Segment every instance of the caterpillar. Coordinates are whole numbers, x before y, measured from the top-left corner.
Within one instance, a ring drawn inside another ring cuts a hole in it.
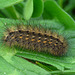
[[[54,32],[50,29],[51,30],[47,29],[46,29],[40,26],[39,27],[37,26],[33,26],[30,24],[31,25],[19,24],[20,25],[9,27],[7,28],[5,32],[8,34],[5,34],[3,38],[3,42],[7,45],[11,47],[12,46],[16,46],[14,45],[22,47],[24,49],[33,50],[34,51],[41,52],[45,52],[56,56],[60,56],[64,55],[67,51],[68,44],[67,43],[67,42],[63,36],[58,34],[55,32]]]

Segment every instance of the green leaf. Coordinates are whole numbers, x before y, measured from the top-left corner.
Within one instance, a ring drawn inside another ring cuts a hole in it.
[[[9,75],[26,75],[19,70],[20,69],[14,68],[16,67],[7,62],[4,58],[0,56],[0,75],[6,75],[4,74]]]
[[[36,61],[35,63],[41,67],[48,71],[52,71],[55,70],[53,71],[58,70],[57,68],[51,65],[50,66],[47,64]]]
[[[20,17],[14,6],[11,6],[6,8],[1,10],[2,13],[6,15],[6,17],[15,19],[19,19]]]
[[[49,75],[49,73],[43,69],[34,64],[31,63],[26,60],[19,57],[13,56],[11,60],[13,61],[9,63],[11,63],[11,64],[20,70],[22,70],[25,75]]]
[[[66,39],[69,43],[70,45],[66,54],[66,55],[60,57],[54,56],[53,56],[50,54],[39,52],[38,53],[34,51],[26,50],[27,49],[22,50],[22,49],[18,47],[16,48],[15,46],[15,50],[12,48],[7,48],[5,45],[4,47],[0,45],[1,46],[0,50],[1,48],[0,52],[0,56],[1,54],[3,56],[4,55],[5,60],[6,59],[8,58],[9,59],[11,58],[8,56],[12,53],[11,57],[12,56],[15,54],[18,56],[19,56],[30,59],[35,60],[46,63],[52,65],[58,69],[62,71],[64,71],[64,68],[73,69],[75,70],[75,46],[71,46],[75,44],[75,38],[71,39],[73,38],[67,39]],[[61,33],[65,33],[67,35],[64,30],[62,25],[61,24],[54,21],[47,20],[49,21],[45,20],[34,20],[33,22],[33,20],[29,22],[30,23],[28,24],[35,25],[33,26],[41,24],[42,27],[52,29],[57,32],[60,32],[61,30]],[[0,28],[1,32],[2,31],[0,35],[1,35],[4,30],[2,29],[3,27],[1,27],[2,26],[3,26],[3,23],[7,23],[7,25],[8,27],[14,25],[19,24],[19,25],[24,23],[26,26],[28,23],[28,22],[23,21],[23,23],[21,20],[21,22],[18,20],[14,21],[16,20],[3,19],[0,19],[2,24],[1,25]],[[7,53],[6,55],[4,54],[2,54],[6,51],[4,50],[9,51],[5,53]],[[70,35],[72,36],[70,37],[75,37],[75,35]],[[10,54],[8,55],[9,52]],[[66,32],[68,32],[67,30]],[[67,37],[66,35],[65,39],[66,37]],[[2,51],[4,52],[1,52]],[[11,50],[11,53],[10,52]],[[13,53],[14,52],[16,53]],[[7,56],[9,57],[6,57]]]
[[[75,70],[67,70],[63,71],[55,71],[49,72],[53,75],[56,75],[54,74],[59,75],[74,75],[75,74]]]
[[[28,0],[25,4],[24,12],[24,16],[25,20],[29,20],[31,18],[33,11],[33,0]]]
[[[60,22],[64,25],[66,29],[75,29],[75,23],[71,16],[66,13],[62,8],[60,8],[54,0],[46,0],[44,3],[44,9],[48,14],[50,16],[57,17]]]
[[[3,8],[11,6],[20,2],[24,0],[0,0],[0,9],[4,9]]]
[[[43,9],[44,5],[43,4],[43,0],[33,0],[34,6],[34,7],[33,11],[34,9],[32,17],[35,18],[33,17],[37,17],[41,16],[42,12],[43,14]]]
[[[23,11],[25,4],[25,2],[21,2],[15,5],[15,9],[22,15],[23,15]]]
[[[60,7],[63,7],[63,0],[57,0],[57,4],[58,3]]]
[[[1,60],[0,65],[0,69],[1,75],[7,74],[8,75],[31,75],[29,74],[34,75],[48,75],[49,73],[43,69],[25,60],[19,57],[15,56],[11,57],[10,61],[11,60],[10,62],[8,59],[4,59],[4,58],[0,56],[0,62]]]

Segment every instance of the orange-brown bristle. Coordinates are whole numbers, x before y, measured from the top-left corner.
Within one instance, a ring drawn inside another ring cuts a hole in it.
[[[50,31],[49,30],[49,34],[48,31],[43,31],[45,30],[41,31],[43,30],[39,31],[37,27],[34,29],[31,27],[32,28],[28,27],[30,28],[26,27],[28,28],[25,27],[25,30],[21,28],[20,30],[20,28],[16,30],[12,31],[14,32],[8,32],[10,33],[6,36],[5,37],[4,41],[8,44],[8,43],[12,45],[13,42],[14,45],[18,45],[17,44],[21,47],[25,46],[24,47],[24,48],[29,49],[35,50],[41,52],[46,52],[47,54],[47,52],[57,56],[61,56],[62,55],[66,52],[67,44],[64,39],[64,38],[58,35],[57,37],[57,34]]]

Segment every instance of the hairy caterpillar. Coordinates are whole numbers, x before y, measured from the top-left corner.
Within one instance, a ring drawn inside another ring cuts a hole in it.
[[[40,27],[40,24],[38,28],[38,26],[33,26],[30,24],[31,25],[20,24],[16,26],[13,26],[9,27],[6,29],[6,33],[8,33],[4,35],[3,42],[7,45],[12,46],[16,45],[17,46],[23,47],[21,48],[26,49],[33,50],[39,52],[45,52],[56,56],[60,56],[65,54],[67,50],[68,45],[67,42],[64,37],[60,35],[55,32],[54,32],[50,29],[51,30],[47,29],[43,28],[44,27]]]

